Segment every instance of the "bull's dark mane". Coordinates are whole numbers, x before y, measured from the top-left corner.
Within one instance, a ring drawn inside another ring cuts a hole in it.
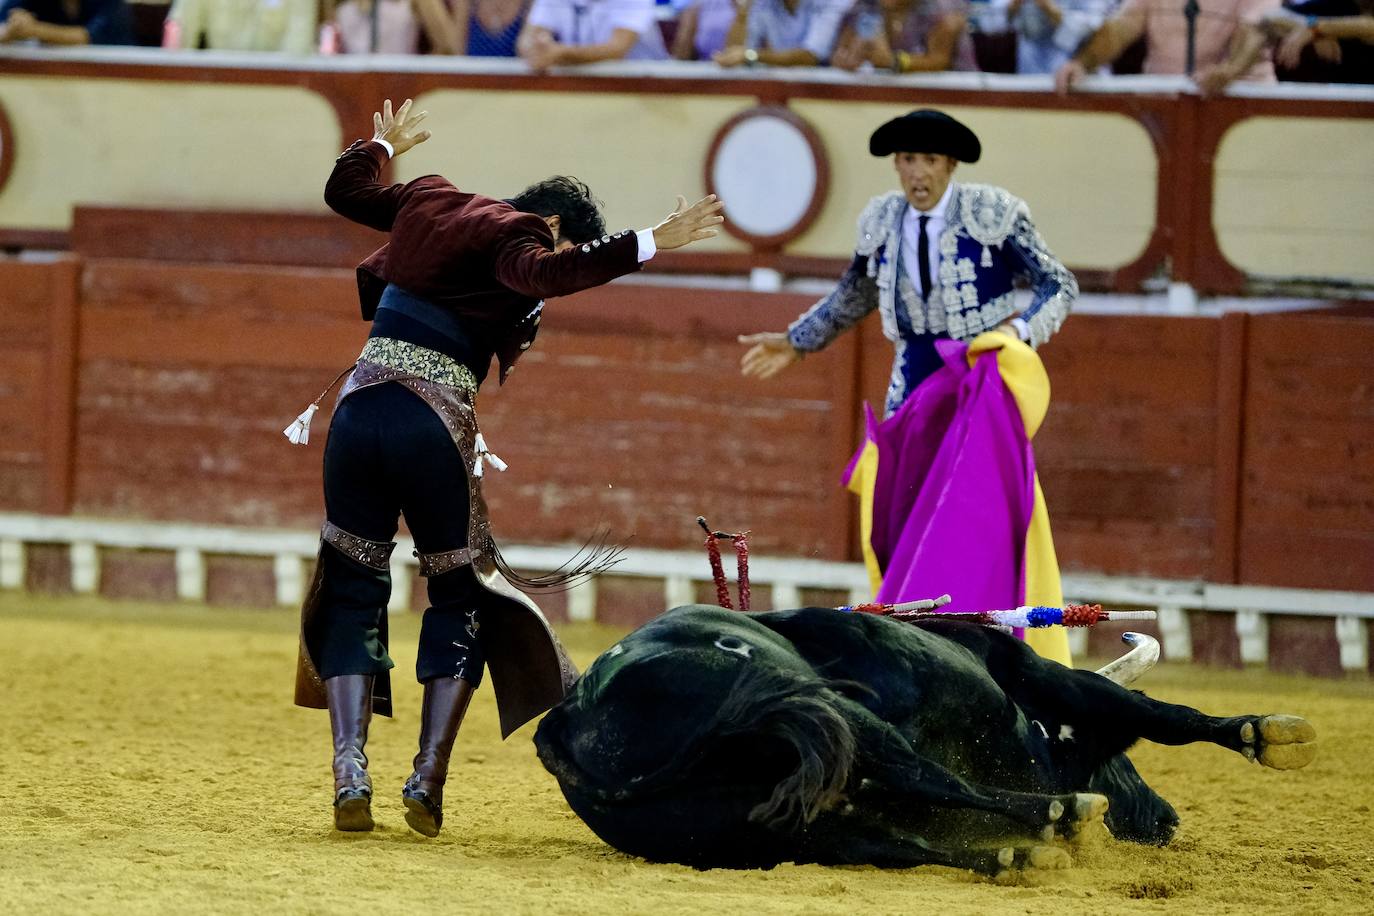
[[[722,737],[772,738],[787,743],[797,756],[797,767],[775,786],[770,798],[751,809],[748,819],[781,831],[801,828],[838,801],[847,785],[856,754],[856,742],[849,725],[837,707],[835,690],[827,682],[761,666],[748,666],[718,709],[715,726]]]
[[[852,691],[859,686],[753,664],[746,664],[710,716],[702,720],[659,768],[613,787],[604,784],[598,773],[586,771],[572,755],[555,751],[556,743],[536,741],[542,762],[563,782],[603,804],[617,805],[642,801],[663,792],[675,792],[695,775],[713,782],[720,774],[711,772],[723,751],[739,774],[756,777],[777,771],[761,765],[760,754],[794,767],[773,785],[770,797],[749,810],[749,820],[783,832],[802,827],[840,800],[856,759],[856,740],[839,707],[839,691]],[[738,753],[741,742],[756,752],[741,762]]]

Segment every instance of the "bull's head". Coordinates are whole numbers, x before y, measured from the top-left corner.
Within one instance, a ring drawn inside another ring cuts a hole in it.
[[[603,653],[586,671],[572,694],[542,721],[535,740],[542,760],[573,801],[571,789],[605,806],[633,806],[662,793],[700,784],[721,792],[733,784],[750,802],[749,820],[778,827],[801,826],[837,800],[847,781],[854,756],[854,739],[829,686],[801,659],[789,642],[744,614],[706,606],[693,606],[669,612]]]

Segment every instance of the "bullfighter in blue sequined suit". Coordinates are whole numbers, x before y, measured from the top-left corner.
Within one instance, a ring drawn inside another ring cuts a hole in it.
[[[988,330],[1004,328],[1036,348],[1058,330],[1078,293],[1076,279],[1051,252],[1033,223],[1026,203],[1000,187],[949,180],[955,160],[975,162],[982,150],[971,130],[943,113],[923,109],[889,122],[872,135],[870,151],[883,156],[895,153],[903,189],[873,198],[860,214],[854,259],[835,289],[792,323],[785,335],[755,335],[741,340],[757,344],[744,358],[745,373],[767,377],[803,354],[820,350],[876,308],[880,313],[885,336],[895,344],[896,354],[886,400],[886,415],[894,413],[915,387],[941,365],[934,343],[939,337],[967,341]],[[916,158],[945,159],[945,185],[936,178],[904,171],[903,160]],[[1032,300],[1018,315],[1012,286],[1019,276],[1031,286]],[[920,210],[912,199],[922,194],[931,197]]]

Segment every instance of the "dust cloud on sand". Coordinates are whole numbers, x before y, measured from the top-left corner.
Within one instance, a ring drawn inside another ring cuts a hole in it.
[[[532,725],[501,743],[490,688],[481,690],[456,748],[442,836],[428,841],[406,828],[398,793],[414,752],[421,691],[412,679],[418,616],[404,615],[393,622],[397,719],[375,718],[369,743],[378,831],[348,836],[332,831],[327,714],[291,706],[296,622],[291,612],[229,610],[11,595],[0,596],[0,623],[7,638],[0,673],[6,700],[0,713],[0,895],[12,912],[211,913],[435,912],[440,913],[1019,913],[1374,913],[1374,685],[1162,665],[1137,685],[1153,695],[1218,714],[1289,712],[1308,717],[1319,731],[1320,755],[1306,770],[1276,773],[1213,746],[1165,748],[1143,743],[1131,754],[1145,778],[1178,808],[1183,822],[1176,841],[1163,850],[1117,843],[1098,828],[1072,849],[1074,868],[1030,875],[1005,886],[938,866],[900,871],[787,865],[768,871],[700,871],[628,858],[604,845],[574,817],[533,752]],[[615,641],[620,632],[581,624],[560,629],[580,666]]]

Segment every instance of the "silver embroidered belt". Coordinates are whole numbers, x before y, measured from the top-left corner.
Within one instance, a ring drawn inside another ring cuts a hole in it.
[[[409,342],[383,337],[368,338],[359,359],[442,385],[462,390],[474,396],[478,389],[477,379],[469,368],[446,354]]]

